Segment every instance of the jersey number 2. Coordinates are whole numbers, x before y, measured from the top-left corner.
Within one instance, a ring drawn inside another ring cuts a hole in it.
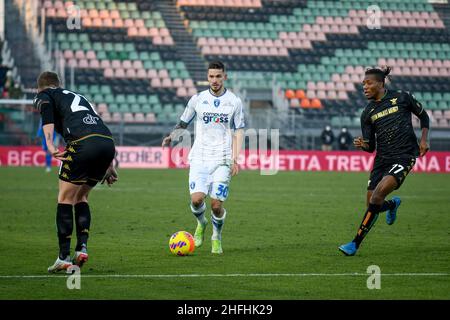
[[[79,104],[81,100],[81,97],[77,94],[73,92],[66,90],[61,91],[65,94],[73,94],[74,96],[74,98],[70,107],[72,111],[72,112],[85,111],[90,111],[90,109],[84,106],[80,105]],[[95,112],[94,108],[91,109]]]

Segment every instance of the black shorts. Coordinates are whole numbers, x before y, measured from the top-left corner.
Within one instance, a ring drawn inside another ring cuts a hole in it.
[[[98,182],[102,180],[115,155],[115,147],[113,139],[107,136],[99,135],[90,135],[67,144],[66,149],[67,152],[65,157],[69,159],[62,161],[59,172],[59,179],[68,182],[79,185],[86,184],[90,186],[95,186]]]
[[[396,189],[398,189],[401,185],[410,171],[413,167],[416,161],[415,156],[410,158],[387,159],[375,158],[375,162],[372,170],[370,176],[368,183],[368,190],[374,190],[379,182],[383,179],[384,176],[390,175],[394,177],[397,181],[397,185]]]

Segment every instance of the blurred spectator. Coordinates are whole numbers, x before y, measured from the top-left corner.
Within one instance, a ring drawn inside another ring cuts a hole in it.
[[[10,99],[17,99],[22,97],[22,91],[20,87],[19,83],[15,83],[10,70],[9,69],[6,73],[5,81],[2,87],[1,98]]]
[[[330,151],[333,149],[332,145],[334,141],[334,137],[335,138],[330,126],[328,124],[323,131],[321,135],[322,145],[322,151]]]
[[[343,127],[338,137],[338,141],[339,149],[342,150],[349,150],[352,143],[352,137],[350,133],[348,131],[346,127]]]

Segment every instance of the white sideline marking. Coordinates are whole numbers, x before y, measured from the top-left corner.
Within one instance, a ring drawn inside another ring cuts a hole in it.
[[[193,278],[216,277],[333,277],[364,276],[366,277],[371,274],[365,273],[253,273],[243,274],[237,273],[235,274],[139,274],[132,274],[88,275],[80,275],[84,278]],[[0,275],[0,279],[28,279],[51,278],[61,278],[71,276],[68,274],[60,274],[56,275]],[[381,273],[381,276],[394,276],[419,277],[450,276],[450,273]]]

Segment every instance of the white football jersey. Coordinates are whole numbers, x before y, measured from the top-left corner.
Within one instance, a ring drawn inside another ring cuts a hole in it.
[[[227,89],[221,96],[214,96],[209,89],[197,94],[190,99],[183,114],[179,120],[188,123],[195,119],[195,140],[189,155],[189,161],[226,161],[231,160],[232,154],[232,129],[240,129],[245,127],[244,113],[241,99]]]

